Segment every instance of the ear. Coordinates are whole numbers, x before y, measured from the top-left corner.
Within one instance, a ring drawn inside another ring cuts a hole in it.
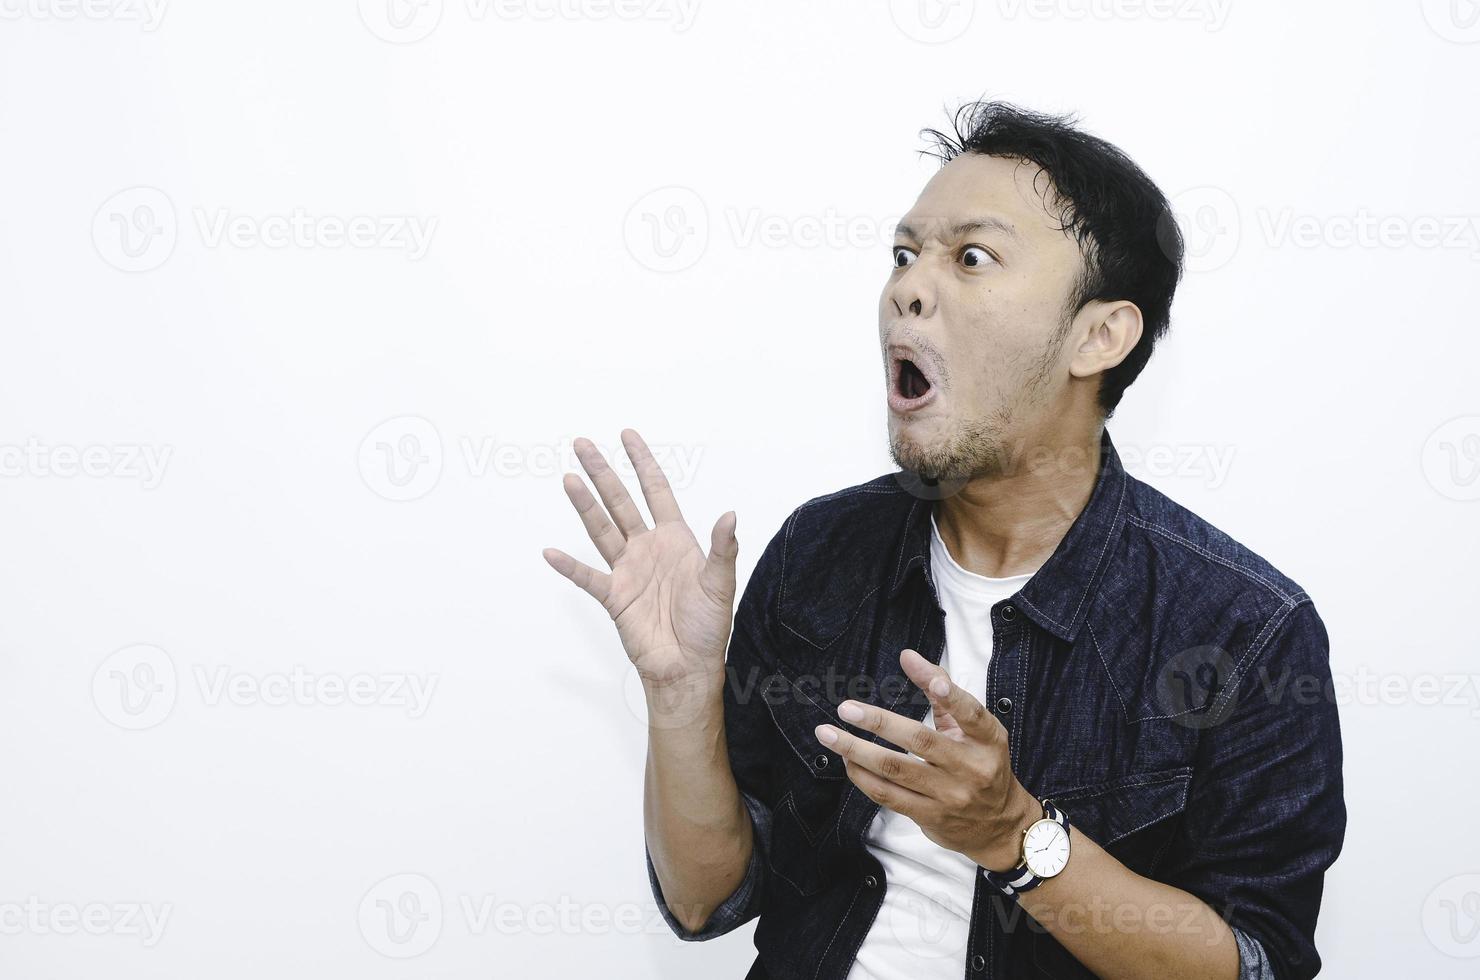
[[[1141,337],[1143,329],[1142,315],[1138,307],[1130,301],[1092,302],[1081,311],[1081,325],[1077,335],[1080,341],[1070,363],[1070,372],[1073,377],[1086,378],[1109,370],[1122,362],[1136,345]]]

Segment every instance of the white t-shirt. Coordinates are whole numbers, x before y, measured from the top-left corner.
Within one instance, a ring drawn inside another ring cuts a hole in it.
[[[963,975],[975,886],[976,865],[970,858],[931,842],[912,819],[881,807],[869,827],[865,843],[883,866],[886,886],[883,903],[859,951],[847,980],[958,980]],[[945,618],[945,646],[940,663],[956,683],[984,702],[993,635],[990,614],[992,605],[1018,592],[1033,574],[991,579],[965,570],[951,557],[935,525],[932,512],[931,569]],[[934,728],[933,710],[926,713],[923,723]]]

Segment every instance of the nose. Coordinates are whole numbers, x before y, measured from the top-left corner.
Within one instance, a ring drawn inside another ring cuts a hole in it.
[[[920,267],[922,263],[917,260],[915,264],[909,267],[889,288],[888,299],[897,317],[904,317],[907,313],[918,318],[927,319],[935,314],[936,296],[928,276]]]

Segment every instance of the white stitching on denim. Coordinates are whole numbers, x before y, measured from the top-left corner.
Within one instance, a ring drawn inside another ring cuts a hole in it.
[[[1101,552],[1091,573],[1090,581],[1095,582],[1104,565],[1105,559],[1112,539],[1116,537],[1115,531],[1119,525],[1125,502],[1128,480],[1125,471],[1121,468],[1120,475],[1120,494],[1117,502],[1116,511],[1102,546]],[[1077,620],[1091,589],[1087,586],[1070,618],[1071,624]]]
[[[1125,717],[1130,721],[1130,712],[1127,704],[1116,683],[1093,630],[1092,624],[1087,623],[1086,628],[1092,646],[1105,669],[1107,678],[1110,682],[1120,704]]]
[[[1290,597],[1293,603],[1281,606],[1264,625],[1253,641],[1239,655],[1221,693],[1207,709],[1209,716],[1221,709],[1224,703],[1238,688],[1242,682],[1245,662],[1252,656],[1258,656],[1274,631],[1286,620],[1291,612],[1308,602],[1308,594],[1301,592]],[[1163,720],[1175,718],[1201,710],[1197,705],[1181,711],[1167,714],[1142,716],[1136,721]]]
[[[1150,773],[1134,774],[1125,778],[1078,786],[1066,790],[1043,794],[1055,802],[1071,801],[1110,792],[1114,790],[1129,787],[1138,787],[1189,778],[1193,775],[1193,768],[1184,766]]]
[[[1126,788],[1135,788],[1172,783],[1181,783],[1181,790],[1176,807],[1166,812],[1157,815],[1135,827],[1102,841],[1095,841],[1099,845],[1107,847],[1141,830],[1184,810],[1186,806],[1191,782],[1191,769],[1178,769],[1179,775],[1156,778],[1154,774],[1148,774],[1151,778],[1139,780],[1128,780],[1094,792],[1083,792],[1076,796],[1065,794],[1050,794],[1049,798],[1056,803],[1065,802],[1069,803],[1104,795]]]
[[[905,548],[902,542],[896,561],[896,569],[891,584],[891,590],[897,586],[903,564]],[[919,498],[916,498],[907,514],[904,526],[907,528],[912,524],[916,508],[919,506]]]
[[[1284,602],[1288,602],[1292,597],[1283,591],[1276,585],[1252,569],[1215,554],[1168,529],[1130,515],[1127,520],[1146,530],[1153,531],[1179,543],[1209,560],[1240,572],[1263,585]]]
[[[872,595],[880,589],[876,586],[864,595],[853,612],[836,635],[823,644],[816,642],[789,625],[785,620],[778,615],[778,619],[786,630],[810,646],[820,651],[825,651],[847,632]]]
[[[763,701],[772,720],[773,727],[778,731],[786,743],[808,769],[809,773],[814,773],[811,778],[836,780],[844,777],[840,775],[836,776],[815,776],[815,769],[811,764],[807,753],[793,741],[791,735],[778,717],[776,707],[763,697]],[[822,715],[825,720],[832,723],[837,716],[821,705],[788,677],[778,663],[775,676],[783,677],[791,689],[806,698]]]
[[[817,963],[817,968],[813,975],[814,979],[821,975],[822,966],[826,961],[827,954],[848,920],[848,916],[856,902],[862,888],[855,890],[854,897],[834,932]]]
[[[840,833],[842,815],[846,810],[848,803],[857,787],[850,779],[848,789],[840,806],[833,826],[832,831],[841,846],[842,843]],[[898,704],[909,684],[909,682],[900,689],[892,701],[888,710],[892,712]],[[913,648],[918,651],[923,642],[927,624],[922,624],[919,636]],[[866,834],[867,828],[866,824],[864,831]]]
[[[1090,578],[1090,582],[1096,582],[1098,575],[1102,569],[1111,541],[1117,537],[1115,530],[1120,521],[1121,514],[1124,508],[1128,484],[1128,478],[1122,467],[1120,473],[1121,479],[1120,490],[1115,513]],[[1053,626],[1057,632],[1067,637],[1072,633],[1072,624],[1077,618],[1092,590],[1091,586],[1087,585],[1067,625],[1060,622],[1025,597],[1019,595],[1019,604],[1025,606]]]
[[[1245,662],[1252,657],[1256,659],[1261,656],[1268,642],[1298,608],[1309,603],[1308,596],[1303,592],[1297,594],[1272,616],[1255,641],[1235,665],[1230,681],[1210,708],[1210,713],[1217,713],[1238,688],[1242,681]]]

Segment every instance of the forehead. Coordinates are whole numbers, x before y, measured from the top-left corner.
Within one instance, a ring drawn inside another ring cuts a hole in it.
[[[964,153],[950,161],[930,179],[901,223],[917,229],[926,237],[945,236],[947,230],[967,220],[996,218],[1011,224],[1023,240],[1052,247],[1060,242],[1073,248],[1073,241],[1061,228],[1057,209],[1050,211],[1054,193],[1052,182],[1038,165],[1016,158],[990,156],[977,153]]]

